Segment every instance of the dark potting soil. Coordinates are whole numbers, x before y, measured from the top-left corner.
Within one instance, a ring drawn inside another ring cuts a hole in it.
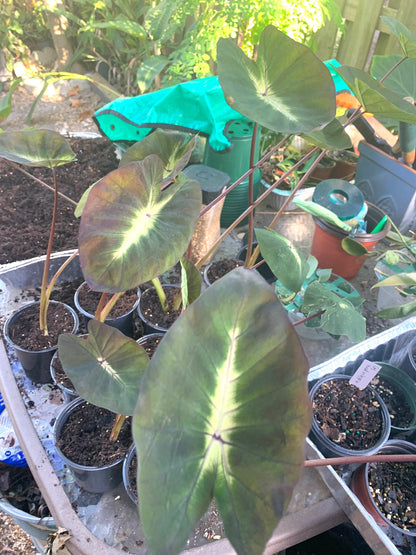
[[[130,465],[128,469],[128,473],[129,487],[131,493],[132,493],[136,500],[138,499],[137,484],[137,456],[136,451],[135,451],[131,459]]]
[[[97,307],[102,295],[100,292],[91,291],[86,282],[80,289],[78,297],[79,305],[89,314],[94,315]],[[116,318],[124,315],[131,311],[138,298],[137,289],[131,289],[125,293],[122,297],[119,298],[109,315],[110,318]],[[111,297],[111,295],[107,295],[107,302]]]
[[[368,478],[371,494],[378,508],[387,519],[400,528],[405,529],[416,529],[416,493],[415,489],[416,479],[416,463],[371,463],[369,465]]]
[[[0,462],[0,489],[2,496],[6,499],[16,508],[36,517],[43,518],[50,516],[50,512],[32,475],[28,467],[12,467]]]
[[[72,382],[66,374],[63,368],[60,360],[58,356],[54,356],[52,359],[52,366],[54,371],[56,384],[57,384],[71,391],[75,392],[75,388]]]
[[[240,260],[232,259],[222,259],[217,261],[212,262],[207,271],[207,278],[211,284],[225,275],[234,269],[243,266],[244,262]]]
[[[72,461],[80,465],[101,467],[115,462],[124,457],[133,442],[131,431],[131,422],[129,418],[124,422],[117,441],[108,441],[116,416],[113,412],[85,402],[72,411],[62,429],[57,444],[65,456]]]
[[[47,317],[48,335],[46,336],[40,331],[39,324],[39,305],[35,305],[29,306],[21,312],[19,317],[15,323],[10,327],[9,334],[12,341],[18,346],[30,351],[39,351],[51,348],[57,345],[59,335],[63,333],[72,333],[74,330],[74,320],[71,312],[62,304],[58,304],[50,303],[47,313]]]
[[[371,386],[376,390],[386,404],[392,421],[392,425],[398,428],[407,428],[411,423],[414,417],[414,415],[408,402],[404,394],[392,383],[381,376],[376,376],[371,382]]]
[[[315,393],[312,404],[314,418],[326,437],[342,447],[354,450],[361,450],[369,448],[376,444],[381,435],[382,429],[382,419],[380,406],[371,389],[359,390],[356,386],[349,384],[348,380],[334,379],[323,383]]]
[[[154,288],[149,288],[141,293],[140,308],[142,314],[151,324],[156,325],[162,328],[169,328],[177,319],[181,313],[181,309],[175,310],[173,305],[178,294],[180,295],[180,288],[174,287],[164,287],[168,308],[167,312],[163,310],[158,296]]]
[[[152,335],[144,336],[140,342],[140,345],[143,347],[147,354],[150,360],[152,358],[162,338],[162,336],[153,334]]]
[[[26,259],[45,254],[47,246],[53,205],[53,192],[40,185],[3,160],[0,160],[0,211],[2,215],[0,225],[0,264]],[[118,167],[118,163],[113,144],[105,138],[90,139],[68,138],[69,142],[77,157],[77,161],[56,168],[59,190],[77,203],[87,188],[109,172]],[[54,252],[77,247],[77,237],[79,220],[74,216],[74,205],[59,197],[56,229],[53,246]],[[48,184],[53,185],[51,171],[46,168],[29,168],[21,166],[27,171]]]

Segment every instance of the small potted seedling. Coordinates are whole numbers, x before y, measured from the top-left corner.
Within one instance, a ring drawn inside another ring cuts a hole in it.
[[[29,130],[0,134],[0,157],[27,174],[19,164],[31,167],[49,167],[53,178],[53,205],[49,238],[44,265],[39,302],[30,303],[12,314],[4,324],[4,335],[8,342],[13,346],[20,361],[29,378],[40,383],[50,381],[49,364],[57,345],[58,335],[63,332],[74,332],[78,325],[78,316],[69,306],[50,300],[52,290],[58,278],[75,256],[70,256],[49,281],[49,273],[58,205],[58,185],[55,167],[69,163],[75,159],[75,155],[66,140],[56,132],[45,130]],[[45,183],[30,174],[41,185],[51,188]]]

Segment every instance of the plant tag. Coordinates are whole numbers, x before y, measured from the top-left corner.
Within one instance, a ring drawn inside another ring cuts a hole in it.
[[[377,374],[382,367],[376,363],[366,360],[364,360],[348,382],[361,390],[365,389],[371,381]]]

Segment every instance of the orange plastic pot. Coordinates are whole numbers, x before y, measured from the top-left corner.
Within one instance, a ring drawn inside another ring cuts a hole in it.
[[[311,254],[317,258],[319,268],[332,268],[333,272],[347,280],[354,278],[358,273],[365,260],[365,255],[361,256],[353,256],[344,251],[342,247],[342,240],[348,236],[348,233],[334,225],[327,222],[317,217],[314,217],[315,225],[314,235],[311,250]],[[386,214],[374,205],[368,203],[368,211],[366,219],[368,233],[356,235],[354,239],[361,243],[370,252],[379,241],[386,237],[391,228],[390,222],[387,221],[382,230],[372,235],[371,231]]]

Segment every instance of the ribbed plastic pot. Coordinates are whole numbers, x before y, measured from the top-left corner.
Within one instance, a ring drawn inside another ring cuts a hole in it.
[[[78,397],[78,394],[73,390],[65,386],[58,380],[56,376],[54,364],[58,358],[58,354],[59,353],[55,352],[51,360],[50,366],[50,370],[52,381],[62,392],[65,402],[68,403],[74,399]]]
[[[370,448],[359,450],[355,450],[342,447],[327,437],[325,435],[318,424],[315,418],[312,418],[312,425],[310,433],[310,437],[315,444],[324,456],[328,458],[335,457],[365,455],[369,455],[374,454],[386,443],[389,438],[391,427],[390,415],[384,402],[376,391],[369,386],[367,386],[373,393],[380,407],[380,411],[382,422],[380,436],[375,444]],[[331,380],[348,380],[349,382],[350,377],[342,374],[335,374],[325,376],[314,385],[310,392],[310,398],[313,400],[315,393],[324,382]]]
[[[122,480],[122,469],[124,456],[111,464],[99,467],[81,465],[72,461],[62,453],[61,449],[56,444],[60,437],[61,432],[72,412],[79,406],[86,402],[81,398],[76,398],[63,408],[56,421],[54,428],[55,448],[58,455],[71,471],[78,486],[91,493],[103,493],[116,487]]]
[[[139,302],[140,294],[140,290],[138,290],[138,297],[136,302],[132,308],[124,315],[114,318],[109,317],[105,321],[106,324],[119,330],[125,335],[129,337],[132,337],[134,333],[134,328],[133,317]],[[86,282],[83,282],[76,291],[74,297],[74,302],[77,309],[83,317],[85,325],[87,325],[88,321],[94,318],[94,315],[88,312],[81,306],[79,298],[80,292],[83,287],[87,286]]]
[[[377,524],[384,526],[389,526],[396,531],[411,536],[416,536],[416,528],[406,529],[399,527],[386,518],[379,509],[374,501],[370,491],[370,486],[368,476],[369,462],[360,466],[353,474],[351,484],[351,489],[359,499],[366,510],[373,517]],[[378,450],[378,454],[416,454],[416,445],[407,441],[396,439],[387,441],[385,445]]]
[[[137,309],[138,314],[143,324],[144,332],[147,335],[155,333],[166,333],[169,329],[154,323],[144,316],[141,304],[143,300],[143,297],[146,298],[145,291],[141,293]],[[170,288],[180,289],[180,286],[175,284],[171,284],[169,285],[162,285],[163,289]],[[148,289],[154,290],[154,287]]]
[[[32,515],[15,507],[4,497],[0,496],[0,510],[12,517],[15,522],[19,526],[28,534],[33,538],[40,541],[47,542],[49,534],[56,532],[57,528],[52,517],[39,518]]]
[[[416,382],[411,378],[407,374],[404,370],[383,362],[374,362],[382,367],[378,374],[379,376],[383,378],[402,394],[413,415],[412,421],[405,427],[399,427],[394,425],[394,418],[391,418],[391,433],[392,435],[412,433],[416,429]]]
[[[132,444],[132,446],[126,455],[125,459],[124,459],[122,472],[123,478],[123,483],[127,493],[130,499],[138,506],[138,499],[137,490],[134,490],[131,485],[129,474],[130,467],[132,463],[133,459],[136,455],[136,446]]]
[[[38,351],[32,351],[22,348],[15,344],[10,335],[10,330],[17,322],[26,309],[35,305],[39,306],[40,302],[34,302],[25,305],[10,315],[5,323],[3,332],[6,340],[13,348],[28,378],[35,383],[51,383],[50,365],[53,355],[57,348],[57,345],[50,348]],[[69,306],[65,304],[66,309],[70,312],[73,318],[74,322],[72,333],[76,333],[79,326],[79,320],[75,311]],[[57,304],[64,304],[57,301],[50,301],[50,305]]]
[[[342,240],[348,236],[348,232],[344,231],[338,227],[317,217],[314,217],[315,227],[311,250],[311,254],[317,258],[318,262],[319,268],[331,268],[338,275],[346,279],[352,279],[357,275],[365,260],[365,256],[353,256],[344,251],[342,247]],[[368,211],[366,219],[367,223],[367,233],[362,234],[358,234],[353,238],[359,242],[370,252],[378,242],[386,237],[391,228],[390,222],[386,222],[382,230],[374,234],[370,233],[385,215],[385,213],[377,207],[367,202],[368,206]]]

